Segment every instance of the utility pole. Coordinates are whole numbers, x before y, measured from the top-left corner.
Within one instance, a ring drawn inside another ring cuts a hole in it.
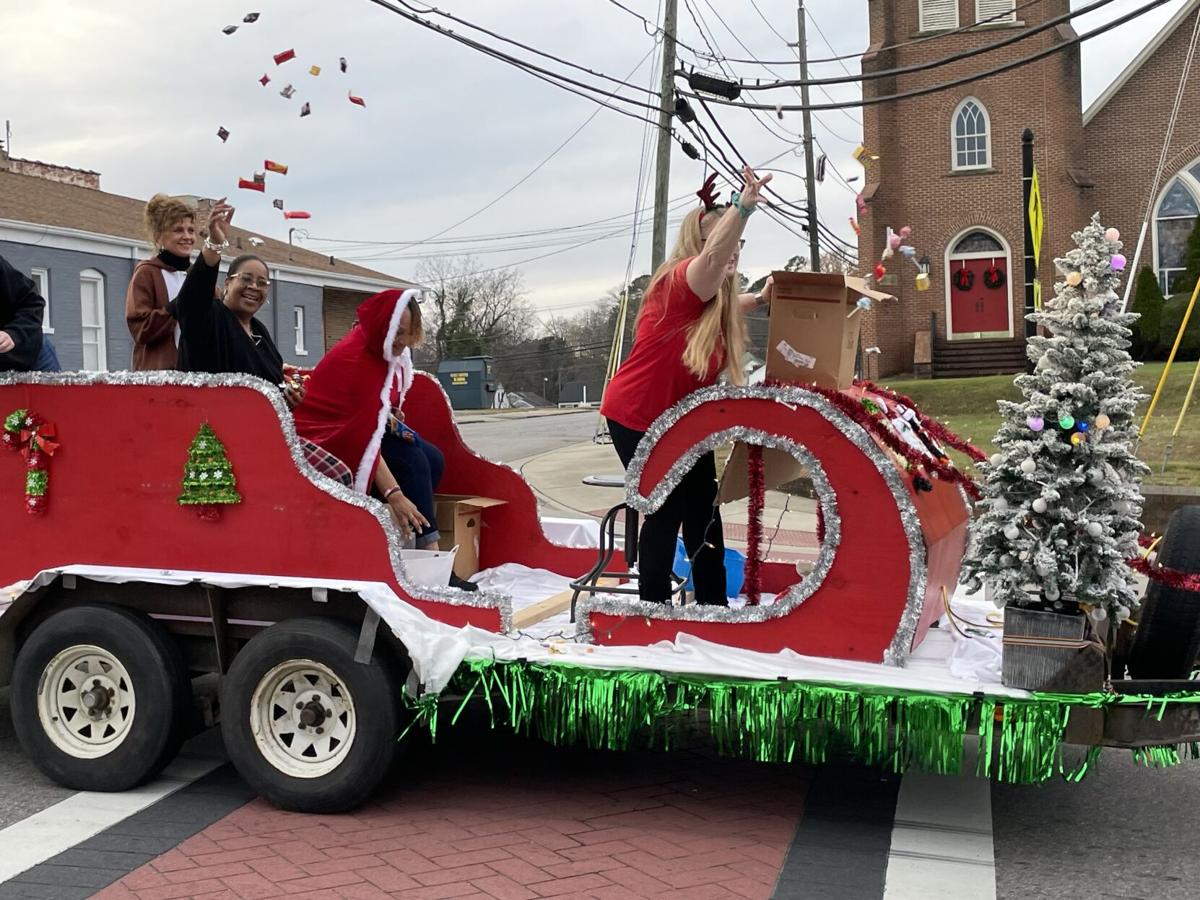
[[[814,146],[812,131],[812,121],[809,103],[808,69],[806,35],[806,18],[804,0],[798,0],[798,50],[801,86],[803,141],[805,160],[810,257],[810,269],[814,272],[820,271],[820,248],[817,212]]]
[[[662,69],[661,73],[659,125],[657,146],[654,218],[651,272],[656,271],[665,259],[671,144],[671,129],[674,106],[674,73],[676,56],[677,0],[666,0],[663,30]]]

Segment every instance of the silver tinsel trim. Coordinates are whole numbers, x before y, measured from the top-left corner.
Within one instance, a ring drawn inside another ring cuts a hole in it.
[[[918,515],[902,478],[890,458],[866,431],[820,395],[796,386],[755,386],[715,386],[694,392],[653,422],[639,445],[627,473],[627,505],[646,515],[657,510],[700,456],[723,443],[736,439],[788,452],[809,468],[825,521],[825,537],[813,572],[772,604],[736,610],[725,607],[696,606],[680,607],[620,598],[593,597],[580,601],[576,630],[580,640],[591,640],[590,613],[702,622],[760,622],[787,616],[817,590],[829,571],[841,537],[836,495],[819,463],[809,451],[786,437],[739,425],[708,436],[672,465],[663,480],[645,497],[637,489],[650,454],[665,433],[687,415],[706,403],[750,399],[770,400],[793,409],[807,406],[824,417],[872,461],[893,495],[909,545],[910,575],[905,608],[883,662],[901,666],[910,650],[923,607],[927,576],[924,542]]]
[[[820,504],[825,525],[825,536],[812,572],[769,605],[749,606],[739,610],[718,606],[695,606],[678,607],[632,599],[593,597],[581,601],[577,618],[577,635],[582,641],[592,640],[589,612],[602,612],[617,615],[647,616],[660,619],[707,622],[759,622],[786,616],[812,595],[824,580],[830,568],[841,537],[840,524],[835,494],[818,460],[806,449],[784,438],[751,428],[735,426],[713,434],[692,448],[672,466],[662,484],[676,485],[702,455],[725,443],[740,441],[780,450],[789,453],[808,469]],[[655,509],[665,500],[668,490],[656,498]]]
[[[173,386],[206,388],[239,387],[257,391],[270,402],[279,420],[284,437],[296,466],[318,489],[340,501],[368,511],[375,517],[387,535],[390,560],[398,582],[411,597],[422,600],[456,605],[499,609],[502,633],[510,630],[512,618],[512,598],[492,591],[467,592],[455,588],[410,584],[401,556],[401,535],[387,507],[381,503],[317,472],[309,463],[299,442],[293,418],[279,389],[263,379],[243,374],[226,374],[188,373],[172,371],[142,372],[116,372],[14,373],[0,373],[0,387],[28,385],[103,385],[157,387]]]

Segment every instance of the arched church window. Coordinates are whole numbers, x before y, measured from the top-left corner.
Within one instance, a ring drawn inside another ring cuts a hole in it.
[[[1005,252],[1003,246],[994,236],[983,231],[971,231],[960,239],[953,248],[952,254],[956,256],[971,253],[993,253],[1000,254]]]
[[[973,98],[967,98],[957,108],[953,117],[953,169],[960,170],[985,169],[990,167],[990,123],[986,109],[981,103]]]
[[[1182,285],[1181,280],[1187,266],[1186,255],[1188,237],[1200,212],[1197,197],[1200,193],[1200,182],[1191,171],[1180,173],[1167,187],[1158,204],[1155,222],[1156,269],[1163,292],[1168,295],[1189,289],[1191,285]],[[1200,165],[1195,165],[1192,170],[1200,170]]]

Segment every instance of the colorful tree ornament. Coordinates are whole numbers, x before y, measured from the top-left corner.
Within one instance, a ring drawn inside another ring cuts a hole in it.
[[[1127,260],[1123,254],[1118,253],[1111,256],[1110,264],[1113,271],[1122,271],[1126,268]]]
[[[1067,274],[1065,278],[1066,284],[1071,287],[1078,287],[1082,282],[1083,277],[1081,272],[1073,271]]]
[[[201,517],[208,519],[219,518],[220,506],[241,503],[242,499],[236,488],[236,480],[224,446],[210,426],[206,422],[199,429],[189,448],[182,484],[182,492],[177,501],[180,506],[196,506]]]
[[[1111,423],[1109,416],[1101,412],[1096,418],[1095,421],[1096,428],[1102,430],[1110,427]]]
[[[1114,227],[1110,227],[1105,232],[1105,240],[1111,243],[1115,243],[1120,240],[1120,231]]]
[[[1063,414],[1058,423],[1063,430],[1068,430],[1074,427],[1076,420],[1071,414]]]
[[[1044,428],[1044,418],[1041,416],[1029,416],[1026,421],[1030,430],[1036,432],[1041,432]]]

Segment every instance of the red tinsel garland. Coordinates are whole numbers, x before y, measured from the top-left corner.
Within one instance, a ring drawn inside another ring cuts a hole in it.
[[[745,591],[749,605],[758,605],[761,598],[761,584],[760,551],[763,533],[762,526],[762,514],[764,506],[765,484],[763,453],[760,445],[750,444],[747,453],[748,483],[748,506],[747,557],[745,569]]]
[[[881,387],[868,380],[855,381],[856,386],[912,409],[917,416],[923,428],[937,441],[963,453],[976,462],[983,462],[988,458],[981,450],[952,432],[939,422],[930,418],[920,411],[912,399],[889,388]]]
[[[860,403],[840,392],[813,384],[799,386],[825,398],[855,422],[881,441],[888,448],[915,466],[921,466],[941,480],[948,483],[959,484],[972,500],[979,500],[983,495],[970,476],[946,464],[918,452],[900,438],[879,418],[867,411]],[[770,382],[772,387],[798,386],[779,382]]]
[[[1200,593],[1200,573],[1184,573],[1174,569],[1153,565],[1146,559],[1139,557],[1126,561],[1131,568],[1145,575],[1152,580],[1172,588]]]

